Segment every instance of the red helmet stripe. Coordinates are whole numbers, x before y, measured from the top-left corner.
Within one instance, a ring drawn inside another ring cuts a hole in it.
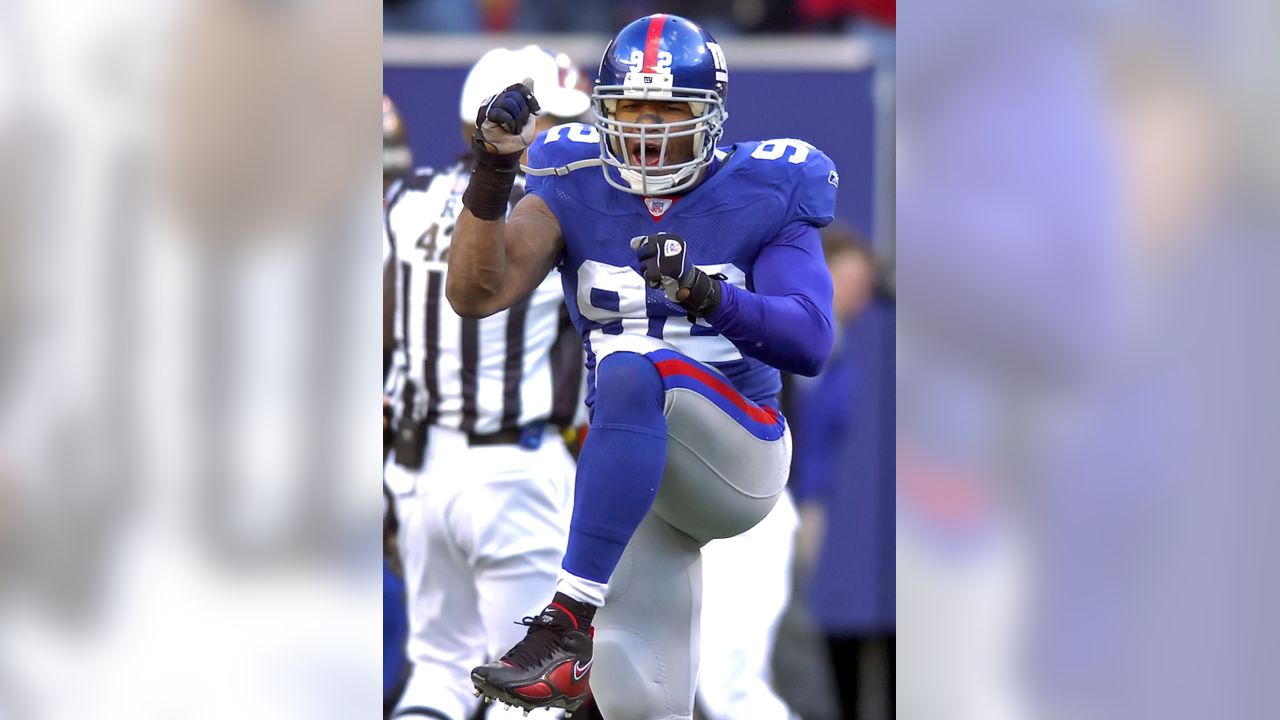
[[[657,57],[666,16],[662,14],[658,14],[651,19],[648,27],[644,55],[644,73],[656,72]]]

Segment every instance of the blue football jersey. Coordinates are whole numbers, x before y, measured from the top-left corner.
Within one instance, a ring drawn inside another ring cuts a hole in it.
[[[669,348],[718,369],[743,394],[759,404],[775,405],[781,384],[778,370],[750,357],[701,319],[695,324],[688,320],[687,311],[644,283],[630,239],[663,231],[675,233],[687,241],[689,261],[708,274],[722,273],[729,283],[753,291],[753,270],[757,254],[788,225],[802,222],[821,228],[833,220],[838,177],[832,161],[816,147],[797,139],[745,142],[718,149],[710,175],[685,196],[647,198],[617,190],[607,183],[598,164],[559,174],[526,177],[526,191],[543,199],[559,221],[566,248],[559,264],[568,310],[583,339],[588,373],[588,405],[594,398],[594,366],[607,354],[621,350],[640,352]],[[598,131],[591,125],[574,123],[556,127],[541,134],[529,149],[528,164],[531,169],[560,168],[599,156]]]

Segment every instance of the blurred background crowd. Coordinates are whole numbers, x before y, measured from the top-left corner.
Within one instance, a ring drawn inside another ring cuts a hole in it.
[[[654,13],[677,11],[683,16],[698,23],[719,39],[742,33],[839,33],[859,23],[873,22],[892,27],[894,23],[896,0],[692,0],[677,7],[650,0],[469,0],[383,0],[384,26],[388,32],[517,32],[592,33],[611,34],[633,19]]]

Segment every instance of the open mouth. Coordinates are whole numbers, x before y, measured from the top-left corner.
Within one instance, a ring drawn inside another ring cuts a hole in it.
[[[655,167],[659,165],[661,152],[661,143],[657,141],[640,141],[636,140],[629,143],[629,147],[630,159],[633,164],[649,167]]]

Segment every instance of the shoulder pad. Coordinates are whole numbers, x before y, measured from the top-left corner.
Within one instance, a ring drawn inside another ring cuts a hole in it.
[[[832,160],[816,147],[804,141],[795,139],[774,139],[753,143],[744,143],[742,151],[748,152],[752,173],[758,173],[781,191],[789,196],[787,222],[802,221],[822,228],[833,220],[839,177]]]
[[[544,168],[564,166],[570,163],[599,156],[599,132],[594,125],[579,123],[569,123],[553,127],[538,135],[529,149],[528,164],[530,168]]]

